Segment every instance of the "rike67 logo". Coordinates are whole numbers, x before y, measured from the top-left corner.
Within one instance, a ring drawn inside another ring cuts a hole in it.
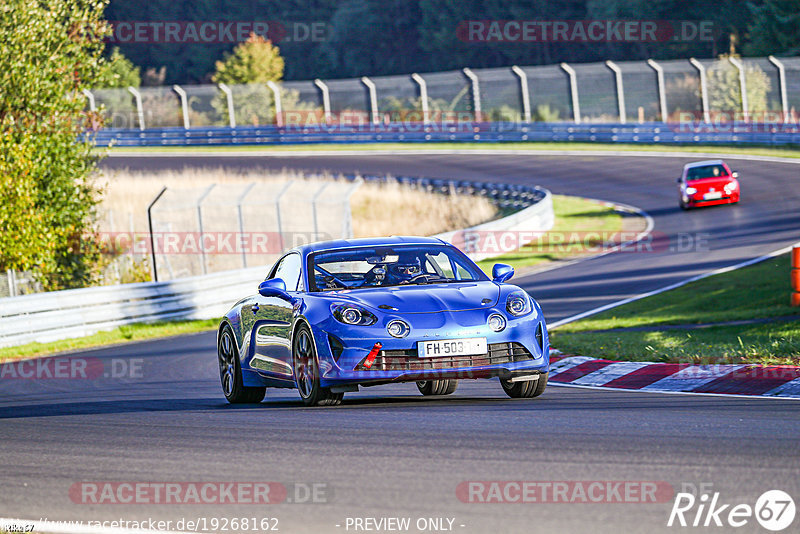
[[[667,524],[670,528],[674,525],[682,527],[727,527],[738,528],[750,524],[753,518],[765,529],[775,532],[782,531],[792,525],[796,512],[795,503],[790,495],[780,490],[768,490],[758,497],[753,507],[749,503],[730,504],[721,501],[719,492],[705,493],[697,497],[692,493],[677,493]]]

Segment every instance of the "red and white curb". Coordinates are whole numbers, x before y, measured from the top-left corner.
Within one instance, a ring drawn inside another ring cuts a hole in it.
[[[623,362],[576,356],[565,356],[552,354],[548,382],[576,386],[609,388],[655,392],[735,395],[800,399],[800,367],[790,366],[767,366],[747,364],[737,365],[730,364],[708,365],[638,362]]]

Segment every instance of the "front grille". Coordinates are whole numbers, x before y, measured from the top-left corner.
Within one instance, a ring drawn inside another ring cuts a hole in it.
[[[532,356],[524,346],[518,343],[496,343],[488,345],[488,354],[465,356],[450,356],[426,358],[419,358],[416,349],[380,351],[369,369],[363,365],[364,359],[356,366],[355,371],[418,371],[452,369],[481,366],[487,366],[531,360]]]

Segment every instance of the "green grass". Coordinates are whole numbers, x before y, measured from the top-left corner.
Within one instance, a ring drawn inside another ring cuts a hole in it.
[[[209,320],[183,321],[148,323],[135,324],[122,326],[109,331],[104,331],[88,336],[45,343],[31,343],[14,347],[0,348],[0,362],[33,357],[74,350],[91,348],[122,343],[167,337],[178,335],[194,333],[216,329],[219,323],[218,318]]]
[[[254,151],[260,152],[305,151],[311,152],[320,151],[359,151],[400,150],[422,151],[427,150],[525,150],[554,151],[610,151],[687,153],[716,153],[794,158],[800,158],[800,147],[792,146],[777,148],[752,145],[653,145],[590,143],[581,142],[569,143],[520,142],[496,143],[435,143],[386,143],[275,145],[198,146],[136,147],[115,147],[111,151],[140,152],[218,152],[223,153],[233,151],[241,152]]]
[[[631,327],[712,323],[800,315],[800,308],[790,307],[790,258],[787,254],[741,269],[700,280],[677,289],[633,302],[555,329],[551,335],[551,344],[566,353],[618,360],[680,362],[725,363],[800,364],[800,322],[794,321],[734,326],[720,326],[691,330],[631,331],[599,332],[595,331]]]
[[[512,265],[517,270],[547,262],[598,253],[600,244],[595,239],[587,243],[593,248],[587,249],[584,243],[584,237],[587,232],[599,232],[609,237],[622,230],[623,216],[611,207],[598,202],[578,197],[553,195],[553,204],[555,219],[553,228],[539,240],[516,251],[478,262],[479,266],[489,274],[494,263],[506,263]]]

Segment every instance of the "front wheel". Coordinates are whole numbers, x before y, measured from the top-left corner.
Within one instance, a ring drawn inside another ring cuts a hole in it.
[[[337,405],[341,403],[344,393],[332,393],[329,388],[320,387],[320,374],[316,350],[310,330],[306,325],[300,325],[293,341],[293,363],[296,386],[305,405],[312,406]]]
[[[218,344],[218,361],[222,388],[228,402],[233,404],[246,403],[260,403],[265,396],[266,387],[244,387],[238,353],[232,330],[229,325],[225,325],[220,333]]]
[[[454,379],[443,379],[440,380],[417,381],[416,384],[420,392],[425,396],[439,396],[452,394],[457,388],[458,384],[458,380]]]
[[[529,380],[514,382],[507,380],[500,379],[501,384],[506,394],[512,398],[533,398],[542,395],[546,388],[548,377],[548,373],[540,373],[538,380]]]

